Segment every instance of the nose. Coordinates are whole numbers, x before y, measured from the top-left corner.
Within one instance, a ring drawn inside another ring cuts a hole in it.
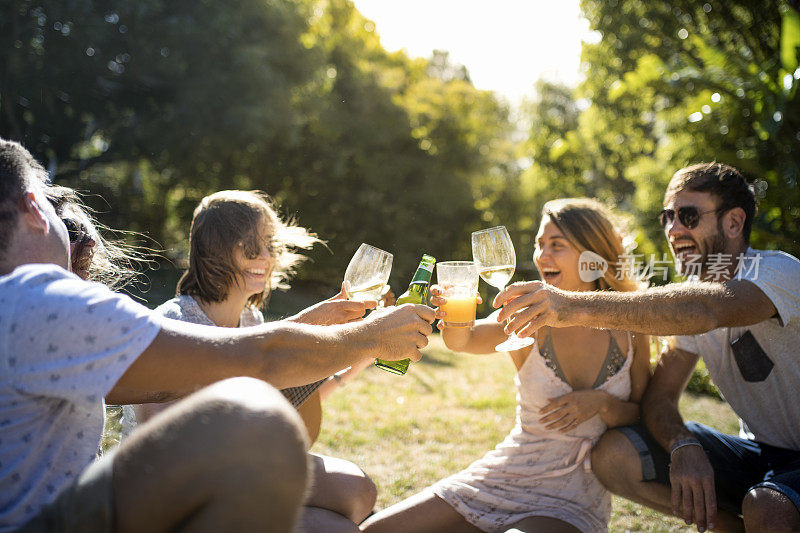
[[[266,243],[261,243],[259,246],[259,252],[257,258],[258,259],[265,259],[270,257],[270,248],[268,244]]]

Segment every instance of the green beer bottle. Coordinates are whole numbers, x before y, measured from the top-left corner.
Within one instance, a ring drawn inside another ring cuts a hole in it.
[[[436,259],[429,255],[423,255],[421,261],[407,290],[396,301],[397,305],[408,303],[426,305],[429,285]],[[394,361],[388,361],[380,359],[375,359],[375,365],[389,372],[401,375],[405,375],[410,363],[410,359]]]

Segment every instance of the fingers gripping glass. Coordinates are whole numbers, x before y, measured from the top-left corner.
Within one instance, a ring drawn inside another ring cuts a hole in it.
[[[504,226],[500,226],[483,230],[472,232],[472,247],[474,260],[477,264],[480,277],[489,284],[500,290],[509,282],[515,270],[516,260],[514,248],[508,232]],[[496,351],[506,351],[520,349],[534,344],[534,338],[519,338],[513,332],[507,340],[495,347]]]
[[[721,208],[701,212],[696,206],[684,206],[677,209],[677,217],[680,222],[685,228],[690,230],[695,228],[698,224],[701,217],[707,214],[718,212]],[[658,216],[659,222],[663,229],[669,224],[673,223],[676,215],[676,211],[672,209],[663,209]]]

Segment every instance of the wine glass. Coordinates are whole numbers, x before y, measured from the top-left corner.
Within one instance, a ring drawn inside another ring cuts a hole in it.
[[[503,225],[478,231],[472,233],[472,248],[474,261],[478,264],[479,275],[485,282],[499,290],[503,289],[510,280],[515,270],[516,260],[513,244],[507,230]],[[533,344],[534,338],[519,338],[513,332],[507,340],[499,344],[494,348],[498,351],[506,351],[520,349]]]
[[[345,289],[350,300],[359,301],[374,300],[380,302],[384,293],[384,289],[390,276],[393,258],[393,254],[364,243],[362,243],[351,259],[346,270],[344,277]]]

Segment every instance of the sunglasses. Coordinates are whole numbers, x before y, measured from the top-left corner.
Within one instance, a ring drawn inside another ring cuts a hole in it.
[[[65,226],[67,230],[70,243],[76,243],[83,239],[86,234],[82,225],[75,221],[66,217],[61,219]]]
[[[677,209],[677,217],[680,222],[685,228],[690,230],[695,228],[698,224],[702,216],[708,214],[717,212],[723,210],[720,208],[701,212],[696,206],[684,206]],[[658,216],[659,222],[663,229],[669,224],[673,223],[676,215],[676,211],[672,209],[663,209]]]

